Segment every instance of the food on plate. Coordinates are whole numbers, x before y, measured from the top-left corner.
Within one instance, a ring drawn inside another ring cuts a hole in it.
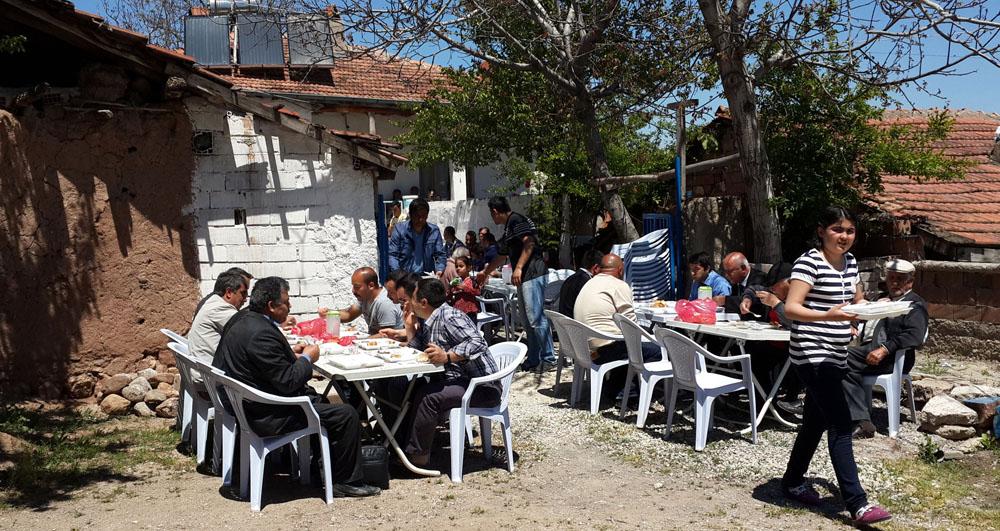
[[[656,308],[666,308],[667,306],[667,301],[656,299],[658,300],[654,300],[651,304],[651,307]]]
[[[423,363],[429,362],[429,356],[425,353],[423,352],[419,352],[416,357],[416,361]]]
[[[366,342],[366,345],[370,347],[378,347],[379,345],[379,341],[377,340],[370,340]]]

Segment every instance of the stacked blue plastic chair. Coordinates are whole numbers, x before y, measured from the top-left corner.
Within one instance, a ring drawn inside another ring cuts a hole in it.
[[[657,299],[672,299],[672,274],[669,231],[665,228],[651,232],[632,242],[613,246],[611,252],[623,258],[625,268],[624,279],[632,288],[635,301],[651,301]]]

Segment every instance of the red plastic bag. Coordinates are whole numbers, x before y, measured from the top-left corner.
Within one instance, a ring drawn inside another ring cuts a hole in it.
[[[301,322],[292,327],[291,332],[298,336],[309,336],[321,339],[327,332],[326,322],[324,318],[318,318],[312,320]]]
[[[676,308],[679,320],[686,322],[700,324],[716,324],[716,311],[718,306],[712,299],[697,299],[692,301],[684,300],[677,301]]]

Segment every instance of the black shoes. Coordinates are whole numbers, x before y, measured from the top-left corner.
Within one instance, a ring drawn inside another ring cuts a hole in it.
[[[337,483],[339,484],[334,484],[332,489],[334,497],[363,497],[380,495],[381,490],[379,487],[363,484],[350,485],[352,484]]]
[[[867,420],[859,421],[852,434],[852,439],[864,439],[873,438],[876,432],[876,428],[872,422]]]

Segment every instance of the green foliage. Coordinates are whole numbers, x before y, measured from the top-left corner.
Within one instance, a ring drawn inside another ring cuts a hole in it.
[[[926,127],[886,126],[877,123],[883,116],[882,108],[890,101],[887,93],[878,89],[859,87],[844,74],[829,71],[818,74],[805,66],[770,71],[761,82],[760,110],[766,147],[771,165],[776,197],[775,204],[783,224],[783,245],[786,258],[795,258],[806,248],[814,232],[816,212],[828,205],[840,205],[856,211],[866,197],[882,190],[882,175],[913,175],[920,179],[946,180],[961,178],[965,163],[945,157],[933,148],[933,143],[945,138],[952,121],[943,113],[930,116]]]
[[[480,69],[472,72],[453,70],[449,72],[449,84],[438,87],[425,102],[412,108],[414,115],[407,131],[395,139],[411,147],[410,165],[418,166],[445,160],[463,161],[468,165],[483,166],[502,160],[500,171],[508,184],[492,191],[499,194],[512,193],[528,181],[543,189],[546,194],[533,198],[529,214],[539,227],[539,239],[545,249],[557,249],[561,228],[561,195],[569,193],[574,220],[582,216],[592,219],[601,209],[600,191],[592,182],[592,169],[584,145],[585,129],[575,117],[563,98],[558,98],[542,75],[506,70]],[[603,117],[600,128],[609,169],[613,175],[648,173],[670,169],[674,152],[663,148],[648,115],[633,114],[622,117]],[[661,202],[672,193],[667,182],[629,186],[620,191],[627,208],[637,212],[665,206]]]
[[[980,444],[983,449],[994,452],[1000,454],[1000,441],[991,433],[986,432],[982,435],[980,440]]]
[[[23,53],[25,50],[25,45],[27,41],[26,37],[22,35],[0,35],[0,54],[6,55],[8,54]]]
[[[925,436],[924,441],[918,445],[918,451],[917,456],[920,461],[929,464],[935,464],[939,461],[937,453],[941,450],[940,446],[933,441],[929,436]]]

